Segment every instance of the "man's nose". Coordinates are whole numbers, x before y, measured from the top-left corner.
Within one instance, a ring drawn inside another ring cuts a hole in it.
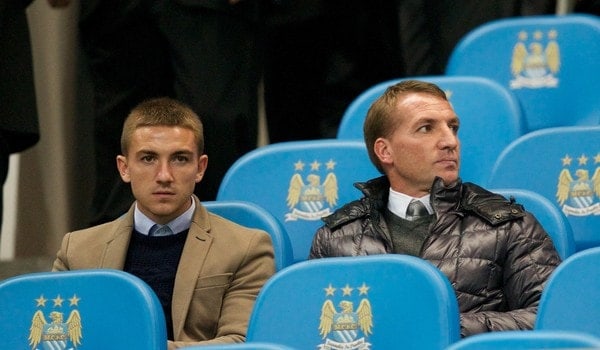
[[[458,136],[453,128],[447,127],[446,126],[441,133],[440,141],[439,143],[441,148],[455,148],[457,147],[459,142],[458,137]]]
[[[161,162],[158,169],[157,178],[160,181],[170,181],[173,179],[171,166],[170,166],[169,162]]]

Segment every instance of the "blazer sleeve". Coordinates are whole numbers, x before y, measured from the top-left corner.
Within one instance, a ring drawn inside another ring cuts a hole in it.
[[[62,271],[71,270],[68,266],[67,256],[66,252],[68,247],[70,234],[68,233],[63,237],[60,248],[53,263],[52,271]]]

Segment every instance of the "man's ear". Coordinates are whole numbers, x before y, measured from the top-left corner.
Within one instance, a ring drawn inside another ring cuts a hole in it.
[[[204,154],[198,157],[198,167],[196,177],[196,183],[199,183],[202,179],[206,171],[208,164],[208,155]]]
[[[131,182],[130,181],[128,162],[127,157],[126,157],[122,155],[118,155],[116,158],[117,167],[122,180],[127,183]]]
[[[374,152],[382,164],[388,164],[392,163],[393,159],[392,148],[388,140],[381,138],[377,138],[374,143]]]

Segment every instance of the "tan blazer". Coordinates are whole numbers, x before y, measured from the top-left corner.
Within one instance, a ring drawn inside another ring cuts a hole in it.
[[[193,344],[225,343],[244,342],[249,316],[260,288],[275,271],[273,247],[269,235],[261,230],[246,228],[207,211],[195,196],[196,207],[177,271],[173,294],[172,311],[174,342],[169,342],[169,350]],[[86,229],[67,233],[64,237],[53,266],[53,271],[99,268],[123,269],[129,242],[133,229],[134,204],[124,216],[111,222]]]

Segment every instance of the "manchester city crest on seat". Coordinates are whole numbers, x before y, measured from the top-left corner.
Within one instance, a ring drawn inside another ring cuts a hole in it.
[[[560,69],[560,51],[559,46],[556,40],[558,35],[557,30],[551,30],[546,33],[540,30],[536,30],[530,33],[523,31],[519,32],[518,37],[518,41],[513,49],[511,69],[514,78],[510,83],[511,89],[530,88],[557,87],[559,82],[556,76]]]
[[[34,312],[30,329],[29,339],[29,344],[32,350],[64,350],[77,348],[81,343],[83,337],[81,317],[77,308],[80,299],[75,295],[68,299],[68,306],[66,300],[59,295],[51,299],[51,306],[46,305],[50,300],[41,295],[35,300],[38,310]]]
[[[326,162],[321,162],[315,160],[308,164],[301,160],[293,164],[294,168],[294,173],[291,178],[287,198],[287,205],[290,210],[285,217],[285,221],[304,220],[318,220],[322,217],[331,214],[338,200],[338,187],[337,178],[334,172],[336,163],[331,159]]]
[[[337,288],[331,285],[324,289],[325,293],[325,300],[323,304],[320,318],[319,331],[321,336],[325,341],[317,347],[322,350],[344,349],[351,350],[366,350],[371,348],[371,344],[368,341],[367,337],[372,334],[373,320],[371,305],[367,297],[369,288],[364,282],[361,286],[353,287],[347,285]]]
[[[562,158],[563,168],[559,174],[556,197],[557,201],[566,215],[580,216],[595,215],[600,215],[600,152],[591,159],[587,156],[583,154],[577,158],[577,166],[573,175],[569,169],[574,160],[568,155]],[[594,174],[590,177],[590,173]]]

